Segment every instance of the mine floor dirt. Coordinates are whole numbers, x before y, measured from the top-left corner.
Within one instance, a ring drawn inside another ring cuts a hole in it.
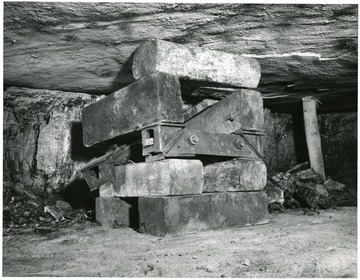
[[[159,237],[143,234],[128,228],[106,229],[96,226],[79,229],[68,228],[42,235],[33,233],[23,235],[7,234],[3,236],[3,276],[49,276],[72,277],[90,276],[99,277],[235,277],[239,278],[252,277],[260,278],[291,277],[317,278],[322,277],[357,277],[357,207],[341,207],[336,209],[314,211],[292,210],[277,214],[270,214],[270,223],[265,225],[207,231],[189,235]]]

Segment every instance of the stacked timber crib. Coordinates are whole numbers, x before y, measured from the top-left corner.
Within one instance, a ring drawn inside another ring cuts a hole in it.
[[[262,159],[263,107],[261,93],[248,88],[256,88],[260,79],[260,67],[256,60],[238,55],[177,44],[159,40],[151,40],[142,44],[134,53],[132,66],[133,74],[137,81],[84,108],[82,113],[84,145],[88,147],[105,146],[109,149],[105,155],[94,159],[84,166],[81,171],[91,190],[99,189],[100,196],[96,199],[96,218],[103,226],[138,226],[141,232],[160,236],[195,232],[202,230],[268,223],[267,200],[264,190],[267,175],[266,167]]]

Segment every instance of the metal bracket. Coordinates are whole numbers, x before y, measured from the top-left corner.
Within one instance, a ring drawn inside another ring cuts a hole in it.
[[[253,151],[257,156],[258,158],[263,159],[263,157],[260,153],[249,140],[245,135],[246,134],[259,136],[263,136],[266,134],[262,131],[254,129],[249,129],[241,128],[232,133],[232,134],[236,135],[240,135],[244,140],[246,143]]]
[[[247,138],[242,135],[227,134],[219,133],[212,133],[193,129],[189,129],[183,126],[168,124],[155,124],[157,125],[150,126],[142,130],[143,156],[145,156],[147,161],[153,161],[171,157],[195,157],[195,155],[208,155],[228,157],[252,158],[257,159],[260,155],[247,139]]]

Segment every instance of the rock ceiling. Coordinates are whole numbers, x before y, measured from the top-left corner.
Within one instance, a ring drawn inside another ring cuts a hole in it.
[[[323,111],[357,111],[358,11],[357,5],[297,5],[224,4],[126,3],[102,3],[86,2],[82,3],[20,2],[6,2],[4,6],[4,81],[6,86],[18,86],[97,94],[108,94],[134,81],[130,69],[132,52],[146,39],[155,38],[253,57],[259,60],[262,70],[262,75],[258,89],[262,94],[266,106],[281,112],[292,112],[299,104],[302,96],[311,95],[319,99],[319,109]],[[211,91],[203,94],[211,96]]]

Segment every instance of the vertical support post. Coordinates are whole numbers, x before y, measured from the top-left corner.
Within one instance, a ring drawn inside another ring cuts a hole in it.
[[[325,174],[323,158],[321,145],[321,141],[316,112],[316,100],[313,96],[302,97],[304,122],[306,138],[307,146],[309,155],[310,165],[317,173],[321,176],[322,180],[325,180]]]

